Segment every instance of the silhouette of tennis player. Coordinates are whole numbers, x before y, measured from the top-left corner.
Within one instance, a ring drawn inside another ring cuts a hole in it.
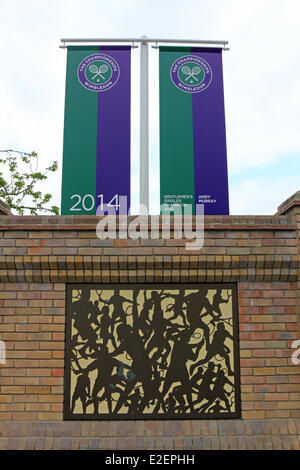
[[[182,331],[174,345],[171,355],[170,363],[166,373],[162,395],[166,396],[170,388],[174,383],[179,382],[187,390],[186,394],[190,409],[192,412],[194,410],[192,398],[191,387],[189,383],[189,376],[186,364],[188,360],[196,361],[195,360],[203,343],[202,339],[199,343],[193,344],[189,344],[191,333],[192,332],[188,329]],[[190,387],[189,392],[188,387]]]
[[[206,343],[206,348],[209,344],[209,335],[210,331],[208,325],[203,321],[201,316],[201,312],[203,308],[203,302],[207,301],[210,306],[207,298],[200,292],[188,294],[185,298],[185,302],[187,306],[187,319],[191,328],[192,332],[193,332],[198,328],[202,329]]]
[[[166,312],[174,311],[173,312],[173,316],[169,318],[170,321],[175,320],[179,317],[181,317],[185,326],[188,326],[186,316],[184,310],[185,297],[185,293],[183,289],[179,294],[174,294],[168,293],[168,296],[174,299],[175,300],[174,304],[167,307]]]
[[[142,336],[141,336],[144,342],[147,342],[150,336],[152,331],[151,328],[151,323],[149,318],[151,309],[152,309],[154,304],[152,298],[147,298],[147,292],[148,291],[144,290],[144,301],[143,306],[137,321],[137,330],[142,332]]]
[[[120,361],[114,358],[109,354],[107,346],[101,345],[100,348],[92,355],[97,358],[85,368],[85,373],[88,373],[96,369],[98,373],[93,387],[92,394],[92,399],[94,406],[94,414],[98,414],[98,408],[99,400],[98,395],[100,391],[104,388],[104,395],[102,395],[101,399],[106,398],[108,407],[110,414],[112,411],[112,401],[111,397],[112,389],[110,388],[112,373],[114,368],[118,369],[120,365]]]
[[[212,322],[213,324],[222,317],[222,313],[220,307],[221,304],[223,303],[227,304],[231,297],[231,293],[230,295],[228,290],[227,293],[227,298],[226,300],[222,298],[222,289],[223,288],[219,287],[214,295],[212,305],[208,303],[210,307],[206,308],[206,313],[202,314],[202,318],[206,316],[206,315],[210,315],[212,318],[211,324]]]
[[[126,322],[126,313],[123,306],[125,303],[129,303],[133,304],[133,301],[124,297],[120,295],[120,291],[119,289],[115,289],[113,294],[107,303],[109,305],[113,305],[112,319],[111,324],[111,333],[113,336],[116,324],[120,322],[125,324]]]
[[[182,386],[178,386],[173,389],[173,395],[179,404],[180,405],[176,407],[177,412],[179,413],[183,413],[185,412],[187,407],[186,404],[185,396],[187,397],[191,390],[191,389],[190,385],[189,387],[184,386],[180,385]]]
[[[74,327],[78,332],[73,338],[74,341],[78,341],[79,335],[85,343],[83,347],[79,351],[82,357],[86,357],[86,351],[88,347],[96,352],[97,348],[97,344],[96,341],[98,337],[96,332],[91,325],[89,318],[89,314],[94,311],[94,304],[90,300],[90,289],[83,289],[81,293],[80,299],[72,303],[71,308],[71,312],[74,319]]]
[[[172,323],[168,320],[164,318],[163,311],[161,307],[161,302],[164,298],[168,297],[168,295],[154,291],[151,294],[151,298],[154,306],[153,311],[153,315],[151,325],[153,333],[147,345],[146,350],[149,357],[150,357],[152,351],[156,350],[151,359],[151,361],[155,367],[159,358],[161,358],[160,367],[162,369],[166,368],[166,360],[171,350],[170,345],[164,334],[165,334],[167,326],[168,325],[172,326]]]
[[[107,346],[109,340],[110,340],[115,350],[116,346],[117,347],[115,339],[113,334],[109,332],[111,331],[111,325],[112,321],[109,315],[109,307],[105,305],[106,306],[103,306],[100,312],[101,316],[100,325],[100,335],[104,345]]]
[[[203,379],[203,374],[204,370],[203,367],[200,366],[198,369],[198,370],[191,378],[191,382],[192,386],[194,386],[198,387],[198,382]]]
[[[166,411],[166,407],[162,393],[159,390],[160,387],[162,382],[162,379],[159,371],[155,371],[153,375],[154,377],[152,381],[151,382],[149,393],[152,398],[154,403],[156,400],[156,405],[153,412],[158,413],[161,407],[164,412]]]
[[[99,304],[99,300],[95,300],[91,307],[89,317],[89,321],[91,325],[94,324],[96,325],[96,329],[98,329],[100,328],[100,324],[98,318],[100,314]]]
[[[72,397],[71,412],[72,413],[74,412],[75,406],[77,400],[80,399],[80,400],[82,404],[83,413],[85,414],[86,413],[87,403],[87,399],[90,398],[90,381],[89,377],[87,373],[83,373],[77,377],[77,380],[74,392]]]
[[[213,382],[217,375],[215,371],[215,364],[211,361],[210,361],[207,368],[203,374],[203,369],[204,368],[200,367],[196,374],[192,377],[191,381],[192,385],[195,390],[197,394],[197,399],[195,405],[201,403],[204,399],[209,400],[211,393],[211,389]],[[200,384],[197,382],[202,379]]]
[[[170,393],[167,398],[165,402],[166,402],[167,409],[168,413],[172,414],[175,413],[176,409],[176,399],[174,397],[173,393]]]
[[[232,393],[228,392],[224,388],[226,384],[230,385],[233,389],[234,385],[225,375],[224,371],[219,364],[218,369],[216,374],[216,378],[214,382],[212,390],[210,394],[207,398],[207,403],[203,404],[199,409],[199,411],[201,410],[204,412],[212,405],[217,398],[218,398],[224,402],[228,411],[230,412],[230,405],[229,401],[227,397]]]
[[[128,406],[128,414],[133,414],[138,413],[139,409],[139,404],[140,404],[142,400],[142,396],[140,392],[139,388],[135,388],[134,393],[129,396],[126,401],[125,405]]]
[[[228,371],[228,375],[233,375],[233,372],[231,368],[229,355],[231,351],[224,343],[227,338],[234,340],[233,336],[226,330],[223,322],[219,322],[217,325],[217,328],[213,336],[212,344],[207,345],[207,352],[205,357],[192,365],[190,369],[190,373],[192,374],[194,369],[199,365],[204,364],[214,357],[214,356],[219,355],[225,359],[226,366]]]
[[[139,380],[142,384],[143,388],[143,398],[139,408],[142,412],[151,397],[148,391],[151,387],[152,365],[144,348],[144,344],[142,340],[132,329],[129,325],[121,323],[117,328],[117,333],[120,343],[116,350],[112,354],[112,356],[116,356],[125,352],[132,358],[132,363],[130,369],[133,374],[132,380],[128,382],[123,393],[121,394],[113,413],[117,413],[126,401],[131,391]]]

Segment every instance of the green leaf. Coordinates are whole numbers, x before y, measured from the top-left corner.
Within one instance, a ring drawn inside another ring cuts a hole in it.
[[[59,208],[56,206],[52,206],[51,209],[54,214],[59,215]]]
[[[47,173],[57,171],[58,165],[56,160],[43,172],[37,170],[38,162],[38,154],[34,151],[28,153],[11,150],[1,151],[0,165],[2,166],[0,173],[0,198],[9,205],[17,214],[22,215],[28,213],[32,215],[37,215],[40,211],[50,213],[59,214],[59,208],[55,206],[47,207],[45,206],[53,196],[49,193],[43,194],[42,191],[36,189],[35,186],[39,181],[43,181],[47,179]],[[19,167],[21,162],[22,168]]]

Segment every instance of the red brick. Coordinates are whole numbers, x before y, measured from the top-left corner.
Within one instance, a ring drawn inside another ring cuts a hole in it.
[[[63,342],[48,341],[41,341],[40,344],[40,349],[43,350],[57,350],[64,349],[65,347]]]
[[[30,255],[40,255],[38,256],[46,255],[50,255],[52,251],[51,248],[33,247],[29,248],[28,247],[27,254]]]
[[[60,359],[58,358],[64,359],[64,354],[65,354],[64,350],[53,350],[52,353],[52,358],[55,359],[55,358]]]
[[[14,412],[13,415],[13,420],[19,421],[17,420],[31,421],[35,421],[37,418],[37,413],[29,412]]]
[[[40,299],[41,297],[41,293],[36,291],[20,291],[22,292],[18,292],[17,295],[18,299]]]
[[[35,341],[16,341],[15,346],[16,349],[29,350],[35,350],[39,349],[39,342]]]
[[[55,291],[49,292],[45,291],[47,292],[42,292],[41,298],[44,299],[65,299],[65,292]]]
[[[65,336],[64,332],[60,332],[58,333],[54,333],[52,334],[53,338],[51,338],[55,341],[61,341],[63,342],[65,338]]]
[[[288,401],[289,399],[289,394],[287,393],[265,393],[265,400],[268,401],[268,400],[273,401]]]
[[[240,361],[241,367],[263,367],[265,364],[265,360],[263,359],[241,359]]]

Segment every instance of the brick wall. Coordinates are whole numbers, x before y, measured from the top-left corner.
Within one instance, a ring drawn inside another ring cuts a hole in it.
[[[0,340],[5,341],[7,349],[7,364],[0,366],[0,432],[2,448],[58,447],[139,448],[256,448],[300,448],[300,367],[291,364],[292,342],[300,337],[299,321],[300,315],[300,192],[280,206],[277,216],[222,216],[205,218],[205,244],[201,251],[187,251],[184,240],[98,240],[94,231],[98,219],[92,216],[42,217],[0,217]],[[238,291],[242,409],[242,420],[151,422],[106,422],[62,422],[64,358],[65,302],[65,287],[68,282],[106,283],[157,282],[237,282]]]
[[[1,311],[5,313],[0,324],[1,338],[6,343],[7,351],[7,364],[1,368],[0,420],[62,420],[64,357],[65,301],[65,285],[60,283],[51,284],[47,283],[2,283],[0,293]]]
[[[300,418],[300,369],[291,363],[291,344],[294,340],[299,338],[297,323],[296,292],[296,283],[285,282],[247,283],[241,282],[239,286],[239,308],[240,330],[241,382],[243,418]]]

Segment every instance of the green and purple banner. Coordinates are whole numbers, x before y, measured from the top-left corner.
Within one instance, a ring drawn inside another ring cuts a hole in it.
[[[127,196],[127,208],[123,208],[124,213],[130,206],[130,94],[131,46],[72,46],[68,47],[66,85],[63,164],[62,193],[61,213],[65,215],[72,214],[96,214],[97,208],[103,208],[103,205],[114,208],[119,215],[119,204],[120,196]]]
[[[222,50],[218,48],[172,47],[160,47],[160,180],[161,204],[193,204],[193,214],[197,204],[204,204],[204,211],[205,215],[229,214],[225,121],[222,64]]]

